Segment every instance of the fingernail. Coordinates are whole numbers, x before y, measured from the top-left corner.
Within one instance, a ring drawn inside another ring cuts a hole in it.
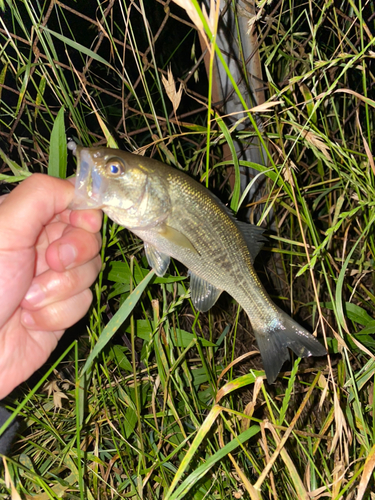
[[[25,311],[23,311],[21,317],[21,321],[26,327],[30,327],[35,325],[35,322],[33,317],[29,312]]]
[[[69,265],[73,263],[76,257],[76,251],[74,247],[68,244],[64,244],[66,245],[61,245],[59,249],[59,255],[60,259],[64,266],[64,267],[68,267]]]
[[[30,288],[26,294],[25,299],[28,302],[32,305],[36,305],[44,300],[45,296],[45,292],[44,291],[39,284],[35,284],[30,287]]]

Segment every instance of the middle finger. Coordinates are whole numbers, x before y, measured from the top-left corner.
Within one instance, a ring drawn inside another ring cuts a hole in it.
[[[50,304],[64,300],[81,292],[92,285],[96,278],[101,268],[101,260],[99,254],[95,258],[88,262],[72,269],[67,270],[64,272],[57,272],[50,269],[39,275],[34,278],[31,286],[25,296],[21,304],[22,308],[30,310],[37,310]]]

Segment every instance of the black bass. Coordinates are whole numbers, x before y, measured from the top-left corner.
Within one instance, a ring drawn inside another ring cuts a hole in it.
[[[214,305],[222,291],[226,291],[239,303],[249,316],[262,358],[268,382],[273,384],[284,362],[289,359],[289,347],[300,357],[326,355],[326,349],[307,331],[274,304],[266,292],[254,270],[253,261],[263,243],[262,230],[256,226],[237,221],[226,207],[207,189],[184,173],[158,161],[115,149],[78,147],[73,141],[67,145],[76,155],[78,159],[75,208],[100,208],[115,222],[127,228],[143,240],[148,262],[158,276],[164,276],[172,256],[189,268],[191,299],[197,310],[204,312]]]

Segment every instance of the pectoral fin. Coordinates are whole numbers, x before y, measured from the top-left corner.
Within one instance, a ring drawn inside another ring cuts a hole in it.
[[[162,224],[159,230],[159,234],[165,238],[170,242],[182,248],[188,249],[198,254],[200,253],[196,250],[191,242],[184,234],[177,230],[166,224]]]
[[[191,298],[194,305],[197,310],[201,312],[205,312],[209,310],[216,302],[222,292],[223,291],[215,287],[203,279],[199,277],[190,271],[189,270],[190,280],[190,284]]]
[[[153,246],[145,242],[144,245],[146,255],[149,266],[154,269],[157,276],[162,277],[165,273],[169,265],[170,261],[170,257],[160,252]]]

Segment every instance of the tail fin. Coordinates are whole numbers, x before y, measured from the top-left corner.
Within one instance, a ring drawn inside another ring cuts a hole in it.
[[[279,315],[272,323],[262,330],[254,331],[263,362],[268,383],[272,384],[276,379],[285,361],[290,359],[288,347],[299,357],[320,356],[326,355],[326,349],[307,331],[280,309],[278,309]]]

